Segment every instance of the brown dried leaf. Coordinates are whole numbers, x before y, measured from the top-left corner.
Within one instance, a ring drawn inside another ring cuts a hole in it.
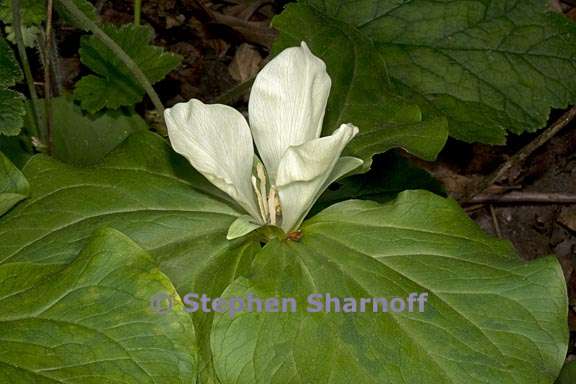
[[[229,67],[229,72],[232,78],[237,81],[243,82],[249,79],[256,74],[263,59],[257,49],[252,45],[243,42],[237,49],[233,59]]]

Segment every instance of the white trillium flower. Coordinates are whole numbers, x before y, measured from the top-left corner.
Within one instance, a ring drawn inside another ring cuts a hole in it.
[[[240,232],[228,237],[236,237],[264,225],[275,225],[287,232],[296,230],[322,192],[334,181],[363,164],[362,160],[352,157],[340,157],[344,148],[358,132],[358,128],[350,124],[343,124],[329,136],[320,137],[331,81],[323,61],[313,54],[303,41],[300,46],[285,49],[259,72],[253,85],[249,100],[249,125],[241,113],[229,106],[218,104],[207,105],[196,99],[178,104],[164,112],[170,140],[175,151],[182,155],[213,184],[233,198],[251,217],[250,230],[244,223]],[[256,145],[260,158],[255,155],[253,140]]]

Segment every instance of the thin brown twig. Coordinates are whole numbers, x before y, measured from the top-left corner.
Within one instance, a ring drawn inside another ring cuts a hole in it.
[[[255,80],[255,76],[253,76],[247,80],[236,85],[230,89],[219,95],[211,100],[211,103],[226,104],[233,104],[243,97],[249,90]]]
[[[211,103],[228,104],[233,104],[240,100],[241,98],[249,92],[258,74],[256,73],[246,80],[237,84],[223,93],[217,96],[210,100]],[[261,62],[259,67],[261,68],[265,66],[272,58],[268,57]]]
[[[525,146],[518,152],[504,163],[495,171],[482,180],[478,187],[468,194],[463,200],[466,201],[470,201],[477,195],[485,191],[488,187],[501,180],[507,175],[509,171],[523,163],[535,150],[539,148],[547,142],[571,121],[576,117],[576,107],[575,105],[532,141]]]
[[[490,211],[492,218],[494,228],[496,233],[499,238],[503,237],[502,236],[498,220],[495,210],[494,206],[492,204],[488,207],[490,207]]]
[[[523,192],[516,191],[503,194],[484,193],[477,195],[466,203],[474,205],[477,204],[522,204],[526,205],[535,204],[555,204],[559,205],[566,204],[576,204],[576,194],[564,193],[553,193],[531,192]]]

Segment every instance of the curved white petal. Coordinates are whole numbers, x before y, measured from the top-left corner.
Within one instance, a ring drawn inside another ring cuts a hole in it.
[[[282,209],[282,229],[289,231],[297,228],[311,208],[315,201],[331,182],[349,172],[362,164],[362,160],[348,157],[340,158],[343,149],[358,132],[358,128],[349,124],[343,124],[330,136],[312,140],[301,145],[289,148],[281,160],[277,176],[276,184]]]
[[[249,101],[249,119],[256,146],[273,182],[275,181],[279,163],[285,152],[291,146],[297,146],[320,136],[326,105],[331,85],[331,81],[323,61],[312,54],[303,41],[300,47],[287,48],[267,64],[258,74],[253,85]]]
[[[249,127],[244,117],[233,108],[218,104],[208,105],[193,99],[186,103],[180,103],[165,111],[165,117],[170,141],[174,150],[185,157],[191,164],[195,168],[217,187],[225,192],[235,200],[254,218],[261,220],[251,182],[251,178],[254,155],[254,149]]]

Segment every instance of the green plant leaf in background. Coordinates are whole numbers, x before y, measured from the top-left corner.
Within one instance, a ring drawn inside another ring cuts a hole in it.
[[[332,206],[304,224],[300,242],[272,240],[254,259],[252,272],[234,281],[223,297],[297,298],[298,312],[278,313],[241,312],[232,319],[228,313],[217,314],[213,326],[212,345],[217,375],[223,384],[335,383],[392,384],[404,383],[473,384],[488,383],[511,384],[551,384],[556,377],[563,363],[568,344],[566,288],[561,268],[555,258],[547,257],[528,263],[520,261],[509,243],[486,235],[462,210],[455,202],[424,191],[408,191],[400,194],[397,200],[384,204],[366,201],[348,201]],[[357,306],[355,313],[335,312],[310,313],[306,309],[309,294],[328,294],[339,298],[406,297],[413,293],[430,293],[424,311],[373,313],[371,303],[363,314]]]
[[[29,193],[29,183],[17,167],[0,151],[0,217],[19,202],[27,197]]]
[[[81,41],[80,56],[82,62],[96,74],[84,76],[76,85],[74,95],[76,99],[80,100],[82,108],[92,113],[99,111],[104,108],[116,109],[122,106],[129,106],[140,102],[143,98],[145,92],[129,70],[118,58],[115,54],[94,36],[84,36]],[[161,48],[150,44],[153,38],[153,30],[147,26],[137,26],[130,24],[122,26],[105,25],[102,28],[137,64],[152,84],[159,81],[180,64],[182,58],[175,54],[166,52]]]
[[[576,361],[572,361],[566,364],[565,364],[558,378],[558,380],[554,383],[559,384],[572,384],[576,382]]]
[[[99,17],[98,13],[94,5],[87,0],[73,0],[75,4],[83,14],[93,21],[98,21]],[[55,1],[55,9],[57,10],[58,14],[63,20],[63,21],[75,26],[76,28],[84,29],[82,23],[77,22],[74,16],[70,14],[66,7],[62,6],[61,1]]]
[[[53,116],[53,156],[66,163],[84,166],[95,164],[122,142],[131,134],[140,131],[148,130],[147,123],[135,112],[126,113],[122,111],[108,111],[94,115],[84,115],[80,107],[76,106],[71,100],[65,97],[52,98],[51,105]],[[40,106],[44,108],[44,102]],[[29,121],[29,125],[34,123]]]
[[[23,118],[25,114],[25,109],[24,98],[20,93],[6,88],[13,86],[22,79],[22,74],[13,52],[3,37],[0,37],[0,135],[17,135],[23,125]]]
[[[277,49],[292,45],[304,39],[327,63],[328,70],[333,72],[345,59],[356,64],[347,77],[334,77],[337,93],[347,93],[348,83],[364,86],[374,71],[385,71],[387,78],[379,83],[383,93],[398,92],[419,103],[426,117],[443,116],[448,118],[450,135],[463,141],[504,144],[507,131],[518,133],[537,130],[545,125],[551,108],[563,108],[576,102],[576,25],[564,17],[551,11],[548,0],[475,1],[431,0],[398,1],[394,0],[300,0],[274,19],[274,25],[280,32]],[[364,65],[358,63],[368,40],[375,49],[375,59]]]
[[[374,161],[369,172],[359,175],[355,175],[344,179],[334,184],[323,194],[315,205],[313,214],[338,202],[353,199],[370,200],[380,202],[384,202],[394,199],[401,191],[418,189],[431,191],[439,195],[445,196],[445,192],[441,183],[425,170],[413,165],[410,161],[394,151],[390,151],[374,157]]]
[[[32,156],[29,152],[25,142],[29,140],[28,138],[16,136],[4,136],[0,135],[0,150],[17,168],[22,169],[26,163]]]
[[[39,25],[46,19],[46,5],[44,1],[40,0],[20,0],[21,8],[21,13],[22,23],[24,26]],[[0,4],[0,20],[7,24],[12,24],[12,0],[3,0]]]
[[[0,353],[0,380],[4,383],[19,384],[40,383],[195,383],[197,374],[196,347],[192,320],[183,310],[174,287],[145,252],[124,235],[114,230],[105,229],[92,236],[83,250],[71,264],[45,279],[36,281],[24,291],[17,282],[36,272],[36,266],[26,262],[12,264],[11,268],[0,270],[0,322],[0,337],[3,347]],[[160,292],[173,297],[174,310],[163,314],[154,313],[150,307],[150,299]]]
[[[20,0],[22,22],[24,27],[35,26],[39,26],[46,18],[46,4],[45,0]],[[7,24],[12,24],[12,10],[11,8],[12,0],[3,0],[0,4],[0,20]],[[92,19],[97,17],[95,7],[87,0],[74,0],[74,3],[79,7],[82,12]],[[60,16],[66,21],[74,24],[74,21],[65,8],[61,6],[59,1],[55,1],[54,6]]]

